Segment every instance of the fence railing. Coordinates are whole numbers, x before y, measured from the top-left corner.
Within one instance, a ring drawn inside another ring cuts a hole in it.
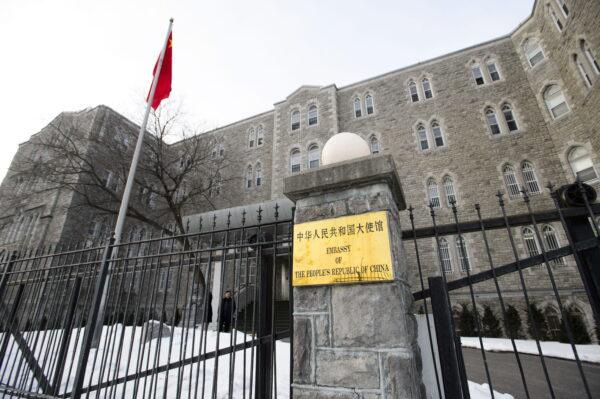
[[[290,336],[289,328],[276,332],[276,300],[281,300],[282,292],[292,292],[275,278],[282,264],[291,265],[291,221],[277,219],[262,225],[259,207],[258,225],[246,226],[244,220],[235,228],[229,228],[230,214],[224,229],[214,229],[174,236],[140,237],[129,242],[89,248],[52,249],[6,254],[0,263],[0,393],[11,396],[32,397],[95,397],[112,398],[148,397],[269,398],[289,389],[288,384],[277,384],[277,346],[289,345],[279,340]],[[289,304],[283,317],[290,317]],[[106,287],[106,300],[101,300]]]
[[[415,302],[421,304],[424,314],[433,313],[435,332],[433,337],[431,322],[427,317],[428,335],[437,384],[435,388],[439,397],[454,398],[470,398],[467,381],[482,378],[488,384],[490,396],[494,398],[495,390],[511,393],[517,397],[558,397],[548,366],[548,348],[544,341],[560,339],[568,345],[578,379],[570,381],[569,392],[575,397],[598,397],[600,386],[591,386],[590,381],[597,381],[597,375],[587,374],[576,344],[590,342],[594,326],[586,325],[583,314],[566,302],[572,294],[573,280],[580,287],[581,294],[577,299],[586,305],[596,326],[600,325],[600,229],[598,223],[600,204],[594,204],[595,192],[588,186],[579,183],[556,190],[550,185],[549,190],[555,209],[534,212],[528,192],[522,191],[522,200],[526,210],[523,214],[508,216],[503,195],[498,193],[498,218],[482,219],[480,204],[472,207],[478,219],[470,221],[459,221],[456,203],[451,204],[454,223],[438,226],[436,210],[430,205],[431,226],[416,229],[412,207],[410,211],[411,229],[402,233],[404,238],[413,242],[419,276],[420,291],[414,293]],[[476,235],[482,244],[485,265],[480,272],[473,273],[469,263],[462,269],[466,277],[448,281],[444,265],[448,263],[448,256],[444,244],[445,236],[454,235],[459,244],[456,248],[460,260],[470,259],[465,245],[461,245],[466,234]],[[494,377],[499,375],[498,367],[490,357],[489,350],[511,350],[514,357],[513,383],[509,386]],[[427,274],[419,239],[433,239],[435,243],[435,263],[440,267],[436,277]],[[466,340],[480,351],[481,363],[465,364],[462,348]],[[561,223],[567,245],[559,246],[555,230],[542,226],[551,222]],[[524,366],[523,353],[532,353],[537,357],[541,370]],[[504,337],[509,346],[498,349],[488,337]],[[564,292],[557,274],[570,277],[569,290]],[[513,259],[505,264],[497,264],[498,252],[506,254]],[[531,380],[543,380],[545,388],[541,391],[530,384]],[[539,308],[541,302],[552,303],[553,307],[545,312]],[[521,340],[527,338],[535,345],[533,352]],[[439,355],[441,382],[438,376],[436,351]],[[575,266],[571,269],[565,261],[567,255]],[[496,319],[494,313],[500,314],[500,320]],[[520,235],[515,227],[522,227]]]

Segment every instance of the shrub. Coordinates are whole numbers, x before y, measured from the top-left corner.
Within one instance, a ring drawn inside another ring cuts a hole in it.
[[[536,338],[539,340],[548,340],[548,327],[544,316],[542,312],[535,303],[530,303],[529,309],[528,326],[528,333],[532,338]]]
[[[490,337],[497,338],[502,336],[502,330],[500,326],[500,322],[491,309],[488,305],[484,305],[484,313],[482,319],[482,336],[486,337]]]
[[[572,308],[568,308],[565,312],[565,315],[569,323],[570,329],[573,335],[573,339],[575,344],[587,344],[591,343],[591,339],[587,331],[587,329],[580,315]],[[565,343],[569,343],[568,335],[567,335],[564,324],[564,319],[561,323],[561,327],[560,331],[558,335],[558,341]]]
[[[506,313],[505,328],[506,334],[509,338],[518,339],[523,338],[522,329],[522,322],[519,313],[514,306],[510,305],[506,308]]]
[[[460,336],[476,336],[477,334],[476,321],[474,312],[465,304],[461,304],[461,311],[459,317],[459,324]]]

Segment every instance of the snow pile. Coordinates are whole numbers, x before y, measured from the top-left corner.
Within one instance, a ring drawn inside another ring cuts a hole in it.
[[[484,399],[491,398],[489,385],[485,383],[483,384],[478,384],[471,381],[468,381],[470,395],[471,399]],[[494,391],[494,399],[514,399],[513,395],[499,393],[496,391]]]
[[[214,351],[219,340],[219,348],[227,348],[232,345],[251,341],[252,337],[241,332],[233,334],[209,331],[205,334],[198,328],[172,328],[172,336],[142,343],[142,327],[125,327],[118,325],[104,328],[100,348],[91,351],[86,370],[84,386],[92,385],[171,363],[198,355],[200,339],[202,335],[202,354]],[[252,379],[255,373],[256,352],[251,349],[237,351],[234,355],[223,355],[218,358],[217,381],[214,380],[215,359],[198,362],[164,372],[102,389],[95,398],[149,398],[152,392],[171,398],[194,396],[212,397],[212,389],[216,388],[216,399],[229,398],[230,360],[235,363],[232,388],[233,398],[242,397],[245,389],[247,398],[253,386]],[[11,335],[8,344],[9,351],[0,365],[0,383],[35,390],[38,384],[31,372],[27,370],[28,378],[23,378],[26,367],[21,353]],[[53,375],[55,357],[53,348],[59,336],[58,331],[49,330],[41,332],[25,332],[22,337],[29,342],[37,342],[32,351],[48,377]],[[277,398],[289,398],[290,343],[277,342],[275,359]],[[71,392],[83,331],[73,330],[59,393]],[[468,381],[472,399],[490,398],[489,387],[485,384],[481,385]],[[495,397],[501,399],[512,399],[511,395],[495,393]],[[5,334],[0,334],[1,342]],[[107,371],[100,375],[103,368]]]
[[[570,344],[561,343],[553,341],[540,341],[543,355],[546,356],[572,360],[576,359]],[[485,350],[499,352],[513,352],[513,348],[510,339],[500,338],[483,338],[483,345]],[[576,347],[580,360],[589,362],[600,363],[600,345],[576,345]],[[535,340],[515,340],[518,352],[528,354],[538,355],[539,353]],[[463,347],[476,348],[480,349],[479,338],[475,337],[461,337],[461,342]]]

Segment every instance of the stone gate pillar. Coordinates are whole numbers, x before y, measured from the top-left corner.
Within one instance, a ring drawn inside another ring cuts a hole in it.
[[[421,361],[416,339],[417,327],[412,311],[412,295],[408,280],[407,264],[400,234],[399,211],[405,208],[403,194],[393,159],[388,155],[366,157],[322,167],[285,178],[285,195],[296,203],[294,235],[294,263],[292,274],[294,281],[293,302],[294,306],[293,367],[293,398],[325,398],[329,399],[362,398],[422,398],[426,394],[421,382]],[[343,237],[360,240],[372,233],[377,242],[368,245],[386,244],[380,237],[389,237],[389,267],[384,267],[387,262],[369,263],[371,255],[378,256],[387,254],[360,253],[360,262],[346,263],[347,256],[356,249],[361,250],[362,241],[343,241]],[[385,232],[380,231],[382,225],[364,223],[359,220],[369,220],[372,214],[375,222],[387,219]],[[314,226],[323,227],[317,230],[318,240],[312,231]],[[327,228],[326,242],[319,235]],[[306,258],[316,259],[316,264],[306,263]],[[357,215],[359,222],[352,222],[352,215]],[[351,225],[356,237],[349,237]],[[324,285],[309,285],[325,281]]]

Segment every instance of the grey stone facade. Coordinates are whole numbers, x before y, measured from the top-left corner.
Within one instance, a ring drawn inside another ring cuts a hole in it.
[[[416,227],[430,226],[427,183],[430,178],[436,181],[440,197],[438,223],[452,223],[452,214],[447,204],[442,183],[445,176],[452,179],[461,220],[473,220],[476,216],[473,204],[480,203],[484,217],[498,216],[496,191],[508,192],[502,170],[509,163],[514,166],[520,186],[526,183],[520,169],[526,160],[532,167],[541,192],[550,180],[555,186],[573,182],[576,177],[568,158],[574,147],[582,147],[590,156],[596,175],[600,175],[600,75],[589,56],[600,61],[600,4],[596,1],[566,1],[568,13],[561,11],[554,0],[535,1],[531,16],[506,36],[345,86],[302,86],[268,111],[208,132],[203,136],[222,142],[226,156],[235,162],[229,170],[231,178],[212,203],[218,209],[283,199],[284,178],[291,175],[290,158],[293,149],[299,150],[300,170],[309,168],[309,147],[316,145],[320,150],[331,135],[345,131],[357,133],[368,140],[377,139],[380,152],[391,155],[397,165],[407,204],[414,206]],[[70,192],[57,192],[25,197],[19,206],[4,210],[0,217],[1,237],[5,239],[13,230],[24,231],[30,245],[82,239],[86,236],[89,215],[70,206],[75,199]],[[573,260],[568,258],[562,266],[552,266],[567,305],[575,305],[586,314],[589,330],[593,336],[593,322]],[[61,114],[60,118],[77,118],[92,134],[114,124],[136,129],[135,125],[108,108],[101,106],[87,111]],[[542,307],[556,307],[549,292],[549,283],[542,266],[526,271],[526,281]],[[474,273],[489,268],[481,237],[476,234],[466,234],[468,261]],[[490,240],[494,242],[493,260],[497,266],[513,261],[506,232],[490,232]],[[555,119],[545,103],[544,92],[553,84],[558,85],[565,97],[568,111]],[[433,239],[423,239],[419,244],[425,274],[437,274],[440,267]],[[519,284],[515,275],[500,280],[508,301],[523,309]],[[464,277],[455,248],[455,241],[449,237],[451,269],[448,274],[449,280]],[[532,67],[524,46],[531,39],[538,40],[544,58]],[[414,249],[406,245],[411,282],[418,289]],[[477,296],[494,302],[495,293],[491,283],[477,286]],[[520,198],[506,196],[508,213],[523,212],[525,208]],[[552,203],[546,194],[532,195],[534,209],[552,208]],[[262,170],[261,185],[254,178],[249,188],[245,180],[247,168],[252,165],[253,175],[259,162]],[[519,255],[525,257],[528,252],[522,229],[514,229]],[[517,129],[511,132],[501,110],[506,103],[511,106]],[[485,112],[494,109],[501,134],[492,134]],[[9,173],[2,184],[0,195],[16,189],[15,177]],[[419,123],[426,127],[429,149],[421,150],[418,132]],[[249,145],[249,132],[263,130],[263,145]],[[435,120],[441,129],[444,145],[436,148],[432,126]],[[480,66],[485,84],[478,85],[471,70],[475,63]],[[586,83],[574,55],[585,62],[591,83]],[[316,124],[308,124],[308,108],[317,105],[318,113]],[[29,236],[23,219],[40,218]],[[411,80],[417,84],[419,101],[413,102],[409,88]],[[567,240],[559,225],[553,224],[559,243],[565,245]],[[292,129],[291,117],[296,110],[300,112],[299,129]],[[422,78],[430,80],[432,96],[426,99]],[[24,142],[12,162],[17,162],[29,149]],[[492,60],[499,75],[494,81],[487,66]],[[400,212],[401,226],[410,226],[407,212]],[[211,210],[207,207],[185,210],[190,215]],[[355,100],[360,102],[361,117],[356,117]],[[458,293],[455,300],[466,302],[467,296]],[[561,31],[549,10],[560,18]],[[600,189],[599,179],[589,182]],[[367,97],[372,99],[372,107],[368,110]]]

